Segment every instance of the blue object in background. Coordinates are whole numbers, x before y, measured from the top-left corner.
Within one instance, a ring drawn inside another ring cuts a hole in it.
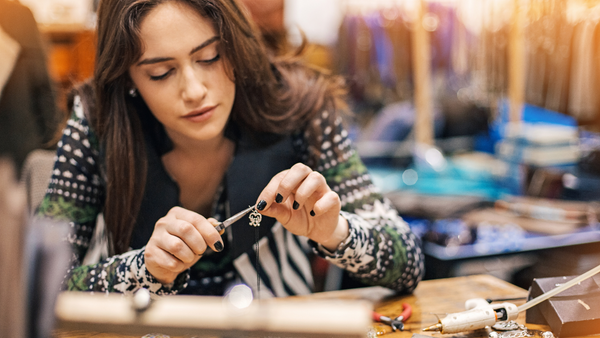
[[[473,243],[475,235],[474,229],[471,229],[462,219],[441,219],[433,222],[429,233],[427,233],[426,237],[428,241],[444,246],[456,246],[465,245]]]
[[[483,254],[490,253],[513,252],[518,251],[522,248],[527,233],[519,226],[513,223],[501,224],[497,224],[490,222],[484,222],[477,225],[476,230],[476,238],[474,242],[474,250],[478,253]]]
[[[577,126],[577,121],[573,117],[551,110],[529,104],[524,104],[523,110],[522,121],[529,123],[544,123],[569,126]],[[508,100],[502,100],[500,104],[498,117],[494,123],[505,124],[509,122],[509,107]]]
[[[511,192],[499,180],[490,173],[484,170],[480,170],[457,165],[449,158],[446,169],[442,171],[429,170],[414,167],[403,169],[388,167],[382,167],[368,166],[372,178],[375,185],[380,188],[383,193],[399,190],[412,191],[422,194],[437,195],[464,196],[476,196],[481,197],[487,200],[496,200]]]
[[[429,220],[425,219],[405,216],[401,216],[404,220],[409,226],[414,234],[419,238],[423,238],[428,231],[429,231],[431,226],[431,222]]]
[[[505,128],[509,121],[509,107],[508,100],[502,100],[499,107],[498,116],[490,125],[488,134],[481,134],[476,137],[475,146],[475,150],[494,154],[495,144],[504,138]],[[542,123],[558,125],[570,126],[577,127],[577,122],[573,117],[554,111],[529,104],[524,104],[522,116],[522,121],[526,123]]]

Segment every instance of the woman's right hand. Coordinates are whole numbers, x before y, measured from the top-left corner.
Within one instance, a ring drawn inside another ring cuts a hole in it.
[[[147,270],[162,284],[171,284],[179,274],[196,263],[209,246],[216,252],[222,251],[223,245],[222,238],[214,227],[219,223],[213,218],[207,219],[195,212],[179,207],[174,207],[163,217],[156,222],[154,230],[145,250],[145,262]]]

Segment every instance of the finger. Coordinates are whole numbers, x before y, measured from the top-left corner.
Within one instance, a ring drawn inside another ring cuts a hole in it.
[[[170,236],[163,236],[156,244],[157,247],[170,254],[175,258],[181,262],[187,264],[191,263],[197,258],[197,254],[179,237],[175,235],[170,234]]]
[[[178,273],[186,268],[185,264],[179,259],[175,256],[162,248],[157,246],[154,250],[148,249],[145,251],[146,256],[146,260],[156,266],[160,269],[167,271]]]
[[[297,189],[294,195],[295,201],[294,208],[297,209],[304,206],[310,211],[314,202],[330,190],[324,177],[319,173],[313,170],[300,185]],[[312,203],[307,203],[309,199],[312,199]]]
[[[164,226],[166,231],[170,236],[174,236],[178,238],[195,254],[203,254],[207,247],[207,245],[204,238],[195,225],[186,220],[177,218],[176,217],[168,219],[168,223]],[[166,248],[167,244],[162,244]]]
[[[313,172],[311,168],[301,163],[297,163],[291,168],[281,180],[277,189],[275,200],[277,203],[281,203],[287,200],[290,195],[294,193],[297,189]]]
[[[274,218],[278,220],[281,224],[287,224],[292,217],[295,210],[292,210],[291,200],[295,199],[292,194],[290,201],[279,203],[274,202],[269,205],[265,210],[258,210],[262,215]]]
[[[222,239],[218,231],[214,229],[214,225],[202,216],[194,212],[182,208],[176,212],[176,218],[188,222],[195,227],[195,228],[200,234],[203,241],[200,242],[194,241],[191,237],[189,245],[197,254],[202,254],[206,249],[206,245],[210,246],[214,251],[219,252],[223,250],[223,244]]]
[[[333,191],[329,190],[329,191],[316,201],[313,206],[311,216],[316,216],[323,215],[328,213],[333,212],[337,215],[341,209],[341,202],[338,194]]]
[[[285,170],[275,175],[269,182],[262,191],[257,200],[256,209],[260,212],[266,215],[268,210],[275,204],[275,200],[278,186],[281,181],[290,170]]]
[[[212,227],[217,227],[220,223],[220,222],[213,218],[209,218],[206,220],[214,226]],[[219,235],[223,235],[225,231],[225,229],[221,229],[223,230],[219,231]]]

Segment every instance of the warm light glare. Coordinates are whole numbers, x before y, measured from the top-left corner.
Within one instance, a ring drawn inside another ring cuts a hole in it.
[[[415,185],[418,180],[418,173],[413,169],[408,169],[404,171],[402,175],[402,179],[403,183],[409,186]]]
[[[440,171],[444,170],[446,167],[446,161],[443,155],[438,149],[434,148],[430,148],[426,151],[425,156],[425,158],[428,164],[435,170],[439,172]]]
[[[251,304],[253,300],[253,296],[252,291],[248,286],[241,284],[233,287],[226,296],[227,301],[236,308],[241,309],[247,308]]]

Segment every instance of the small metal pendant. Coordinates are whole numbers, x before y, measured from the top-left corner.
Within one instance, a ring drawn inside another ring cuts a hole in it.
[[[532,337],[536,336],[536,332],[525,329],[526,330],[518,330],[506,331],[502,332],[499,334],[499,338],[523,338]]]
[[[256,227],[260,226],[260,223],[262,219],[262,215],[255,209],[249,215],[250,225],[254,227]]]
[[[494,329],[500,331],[509,331],[521,329],[521,330],[525,330],[527,328],[519,324],[515,321],[507,321],[505,322],[498,322],[491,327]]]

